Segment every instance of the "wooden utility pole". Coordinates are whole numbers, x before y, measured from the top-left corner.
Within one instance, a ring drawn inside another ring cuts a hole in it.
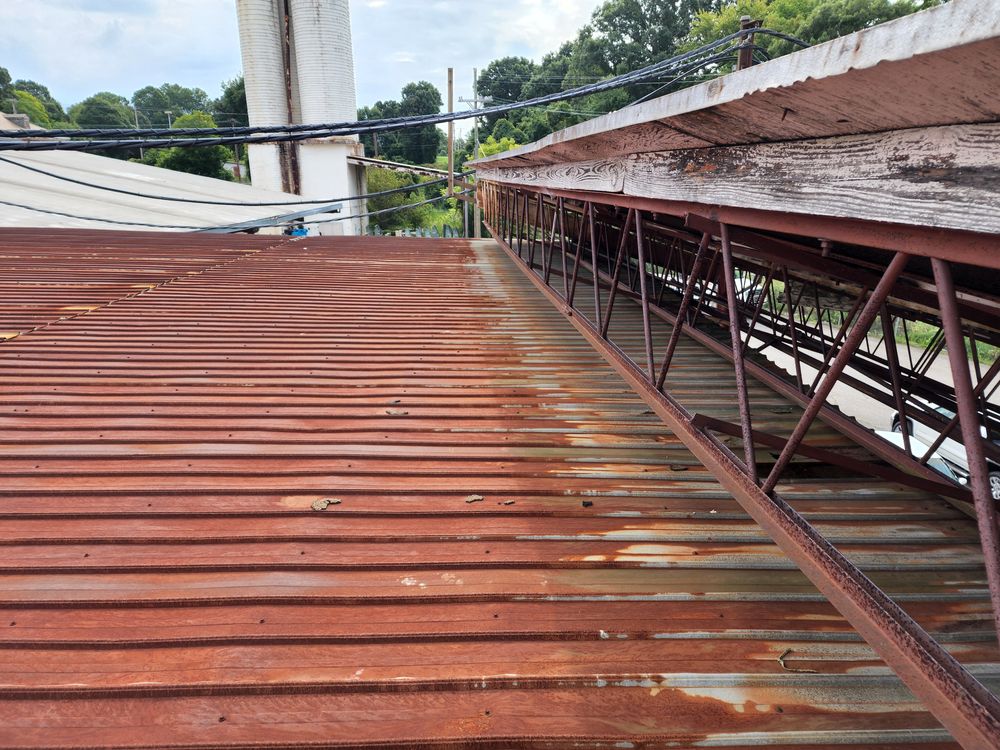
[[[454,122],[449,120],[448,127],[448,143],[447,147],[448,161],[448,197],[454,196]],[[454,112],[454,91],[453,68],[448,67],[448,113]]]
[[[482,234],[481,229],[482,225],[481,210],[478,201],[478,188],[477,194],[473,196],[474,206],[473,216],[474,226],[474,237],[481,240]],[[479,159],[478,116],[473,118],[474,134],[474,144],[473,159]],[[478,71],[474,68],[473,75],[473,89],[474,109],[478,110],[479,105],[478,82]]]
[[[472,104],[474,110],[478,110],[480,105],[488,103],[492,101],[492,96],[486,96],[480,97],[478,93],[478,72],[476,68],[473,69],[473,95],[470,100],[459,96],[459,101]],[[480,239],[482,235],[481,209],[477,199],[474,197],[474,234],[475,238]],[[473,155],[473,159],[479,159],[478,117],[473,117],[473,136],[474,140]]]
[[[738,54],[737,71],[753,65],[753,48],[749,45],[753,45],[755,40],[755,36],[752,32],[740,37],[740,45],[748,45],[740,49]],[[740,23],[741,31],[748,31],[760,27],[761,22],[753,20],[751,16],[745,15],[740,18]]]

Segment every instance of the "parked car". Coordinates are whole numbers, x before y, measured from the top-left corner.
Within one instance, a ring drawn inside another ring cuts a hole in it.
[[[927,462],[928,466],[949,479],[963,485],[967,484],[967,479],[960,476],[939,453],[935,451]],[[901,450],[905,450],[902,433],[897,430],[892,431],[876,430],[875,434]],[[917,438],[910,436],[910,454],[921,458],[929,447]]]
[[[948,437],[942,441],[935,454],[944,461],[963,484],[968,483],[969,473],[969,465],[966,450],[962,443]],[[907,430],[911,438],[911,452],[919,457],[933,444],[937,441],[940,435],[939,431],[911,418],[906,418]],[[994,500],[1000,501],[1000,465],[987,457],[988,478],[991,494]],[[923,402],[927,408],[939,414],[944,420],[949,421],[955,417],[955,413],[947,408]],[[892,415],[891,426],[892,433],[900,434],[898,446],[902,447],[902,429],[900,416],[898,412]],[[914,439],[923,446],[922,450],[913,445]],[[985,429],[981,427],[979,432],[985,437]],[[1000,446],[1000,441],[994,440],[994,444]]]

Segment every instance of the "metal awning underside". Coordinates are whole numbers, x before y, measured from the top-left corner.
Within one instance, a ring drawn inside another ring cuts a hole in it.
[[[266,238],[135,234],[0,232],[3,295],[0,352],[0,537],[4,562],[0,577],[0,747],[218,747],[351,745],[541,747],[809,745],[951,747],[949,736],[693,455],[493,242],[343,238],[269,242]],[[818,477],[806,471],[784,478],[779,491],[970,669],[995,688],[1000,674],[975,524],[941,500],[918,490],[845,473]],[[733,373],[723,358],[685,338],[669,380],[670,390],[721,420],[735,418]],[[796,423],[799,408],[758,383],[751,394],[769,412],[758,428],[780,433]],[[835,450],[851,450],[852,442],[825,426],[813,426],[809,442]],[[620,300],[626,335],[640,308]]]

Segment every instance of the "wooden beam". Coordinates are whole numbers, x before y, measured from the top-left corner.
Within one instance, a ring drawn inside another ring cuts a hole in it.
[[[618,159],[529,167],[478,169],[479,178],[544,188],[619,193],[633,197],[902,224],[1000,234],[1000,213],[997,208],[996,177],[1000,172],[1000,123],[959,125],[779,143],[677,150],[638,154]]]

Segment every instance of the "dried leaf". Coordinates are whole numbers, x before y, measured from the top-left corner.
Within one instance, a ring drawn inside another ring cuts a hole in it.
[[[327,509],[331,505],[339,505],[342,501],[338,498],[322,498],[314,501],[311,505],[312,509],[316,511],[322,511]]]

